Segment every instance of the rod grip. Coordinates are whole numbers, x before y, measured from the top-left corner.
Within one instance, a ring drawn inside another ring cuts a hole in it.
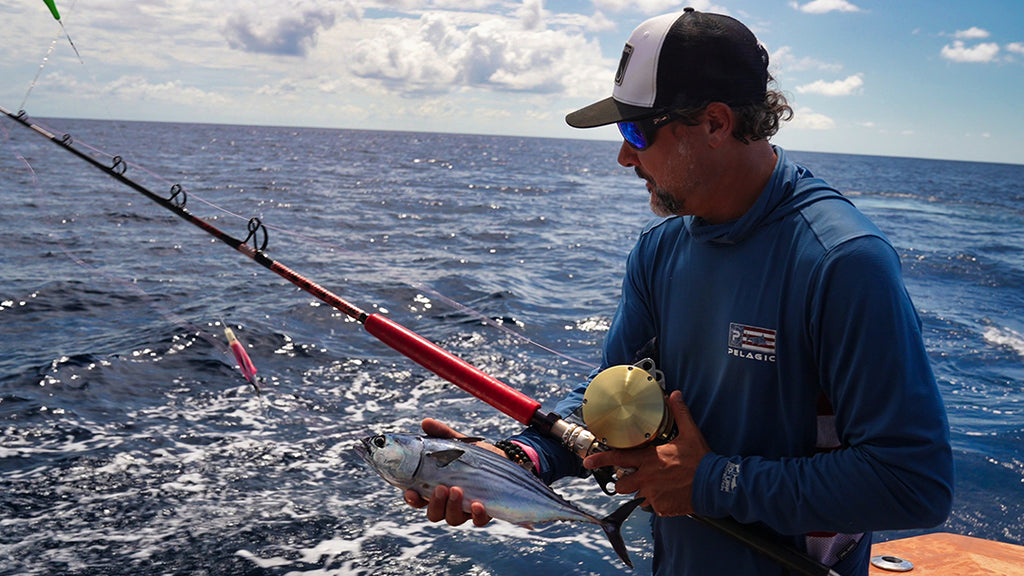
[[[387,318],[378,314],[371,314],[364,321],[364,327],[370,334],[397,351],[439,376],[523,424],[529,425],[535,413],[540,407],[540,403],[492,377],[415,333]]]

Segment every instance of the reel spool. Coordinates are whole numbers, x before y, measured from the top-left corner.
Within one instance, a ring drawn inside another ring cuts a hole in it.
[[[654,360],[644,359],[634,365],[620,365],[611,367],[598,374],[590,383],[584,395],[582,410],[582,417],[586,427],[600,443],[609,448],[620,449],[636,448],[652,443],[668,442],[675,433],[675,424],[666,400],[663,374],[655,368]]]

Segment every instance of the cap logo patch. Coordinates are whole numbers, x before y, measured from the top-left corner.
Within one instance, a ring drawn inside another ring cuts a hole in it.
[[[627,65],[634,50],[633,46],[626,42],[623,51],[615,77],[615,84],[621,86]]]

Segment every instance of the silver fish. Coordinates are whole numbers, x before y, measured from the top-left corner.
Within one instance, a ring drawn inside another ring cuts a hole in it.
[[[536,524],[557,521],[572,521],[592,523],[601,526],[619,557],[627,566],[632,567],[621,533],[621,526],[642,499],[630,501],[605,518],[599,518],[569,503],[531,473],[506,458],[469,443],[480,439],[445,439],[407,434],[385,434],[364,438],[355,450],[388,483],[403,489],[412,488],[428,500],[437,485],[458,486],[464,491],[464,508],[468,513],[471,501],[480,501],[490,516],[529,528]]]

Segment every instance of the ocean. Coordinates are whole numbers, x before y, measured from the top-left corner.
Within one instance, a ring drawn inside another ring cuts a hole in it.
[[[6,117],[0,129],[0,574],[70,575],[617,574],[624,571],[598,528],[560,524],[529,530],[497,521],[482,529],[432,524],[360,461],[351,449],[359,438],[382,431],[417,431],[423,416],[439,418],[468,434],[499,440],[520,425],[384,346],[358,324]],[[625,257],[650,214],[642,181],[614,162],[618,143],[468,135],[54,119],[41,121],[52,133],[73,135],[77,146],[123,156],[128,176],[164,195],[175,183],[187,190],[189,211],[242,238],[253,216],[267,226],[267,254],[367,311],[383,313],[551,408],[564,392],[591,372],[617,302]],[[906,283],[923,320],[928,350],[947,406],[957,469],[956,507],[940,530],[1020,544],[1024,539],[1024,166],[793,152],[791,156],[842,190],[891,238],[902,258]],[[556,483],[555,489],[588,510],[607,514],[622,500],[606,497],[591,479]],[[625,524],[626,541],[640,575],[650,570],[651,544],[646,513],[638,512]],[[225,323],[244,342],[263,382],[259,396],[243,378],[224,340]],[[880,533],[887,540],[914,533]]]

